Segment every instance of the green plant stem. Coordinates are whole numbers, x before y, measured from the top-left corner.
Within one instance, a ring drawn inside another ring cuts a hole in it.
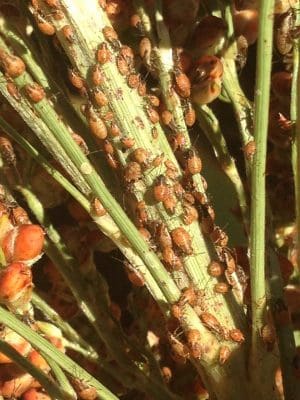
[[[295,195],[296,232],[296,239],[297,257],[296,270],[299,277],[300,271],[300,229],[300,73],[299,69],[300,57],[300,39],[294,39],[293,56],[293,67],[292,84],[291,97],[290,116],[295,125],[293,131],[294,136],[292,146],[292,165],[294,177]],[[295,26],[298,26],[300,22],[299,9],[300,5],[298,1],[295,6],[295,16],[296,14]]]
[[[63,320],[57,312],[53,309],[34,291],[32,294],[32,303],[34,307],[40,310],[46,318],[57,326],[58,326],[71,343],[78,346],[84,351],[86,357],[92,360],[97,360],[99,357],[95,351],[78,333],[69,323]]]
[[[77,396],[71,384],[70,383],[61,367],[54,361],[43,353],[42,354],[45,358],[51,369],[51,371],[54,376],[60,387],[63,387],[65,392],[68,394],[71,399],[75,399],[78,397]]]
[[[300,383],[295,375],[293,365],[293,359],[296,353],[295,340],[293,334],[293,327],[291,322],[288,324],[275,324],[276,332],[278,340],[278,344],[280,360],[280,364],[282,375],[284,393],[285,399],[297,399],[300,395]],[[278,303],[285,304],[283,285],[278,256],[270,244],[268,251],[270,266],[270,277],[269,281],[270,291],[270,302],[271,308],[275,313],[278,306]]]
[[[86,371],[67,356],[58,350],[50,343],[26,325],[18,320],[18,319],[2,307],[0,307],[0,321],[30,342],[35,348],[53,360],[66,372],[78,379],[80,377],[81,380],[95,387],[100,398],[104,400],[117,400],[117,397]],[[66,397],[62,397],[62,399],[66,399]],[[27,367],[23,366],[27,369]]]
[[[150,292],[159,304],[163,311],[166,311],[166,304],[167,302],[159,287],[141,259],[128,244],[122,235],[118,227],[110,217],[108,214],[102,217],[95,216],[92,211],[92,208],[89,201],[59,172],[23,137],[0,116],[0,125],[4,131],[29,153],[35,160],[38,163],[75,199],[79,202],[84,209],[89,213],[101,231],[105,233],[119,248],[124,255],[139,272],[144,276],[146,284]]]
[[[69,392],[65,390],[64,386],[60,386],[56,383],[51,380],[42,370],[36,367],[25,358],[10,345],[6,342],[0,339],[0,351],[10,358],[17,364],[39,381],[39,382],[51,397],[60,400],[73,400],[77,398],[75,396],[71,396]]]
[[[255,380],[263,377],[261,367],[261,359],[260,354],[262,347],[262,340],[260,335],[261,329],[265,322],[266,302],[265,267],[265,262],[266,242],[265,237],[266,203],[265,172],[266,160],[269,106],[270,90],[270,83],[272,60],[273,16],[274,0],[266,0],[260,4],[259,34],[258,37],[256,78],[255,101],[254,128],[254,138],[257,146],[257,150],[254,156],[251,184],[252,192],[251,198],[250,253],[251,299],[252,315],[251,367],[253,372],[253,376]]]
[[[18,187],[40,224],[45,228],[50,240],[46,240],[45,250],[50,259],[59,267],[64,266],[60,271],[67,282],[77,300],[78,305],[87,317],[95,329],[100,338],[107,346],[113,356],[118,362],[123,369],[122,376],[123,381],[130,387],[135,386],[142,390],[160,396],[164,395],[165,398],[176,399],[168,390],[158,382],[152,380],[151,376],[147,377],[143,373],[138,366],[138,363],[130,359],[124,350],[128,344],[119,329],[114,323],[103,302],[94,302],[94,295],[91,299],[87,290],[81,281],[79,273],[76,270],[77,262],[68,252],[59,235],[44,213],[42,206],[32,192],[26,188]],[[104,369],[107,366],[100,360]],[[132,355],[135,349],[131,349]],[[136,380],[132,379],[136,376]]]

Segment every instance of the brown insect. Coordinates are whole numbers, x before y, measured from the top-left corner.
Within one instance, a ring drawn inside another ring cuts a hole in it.
[[[187,304],[192,305],[190,306],[195,306],[197,302],[197,295],[193,287],[190,287],[183,290],[179,300],[178,303],[178,305],[182,307]]]
[[[211,240],[215,243],[213,244],[223,247],[227,246],[228,242],[228,237],[227,235],[220,227],[216,226],[215,227],[213,231],[210,235]]]
[[[196,329],[191,329],[186,332],[186,336],[188,345],[190,352],[190,354],[193,358],[200,359],[202,354],[202,348],[200,344],[200,332]]]
[[[129,87],[134,89],[138,88],[140,80],[140,76],[137,74],[131,73],[127,78],[127,83]]]
[[[159,244],[161,249],[170,248],[172,247],[172,240],[169,232],[165,223],[160,223],[155,226],[155,236]]]
[[[104,37],[107,41],[112,42],[116,40],[118,40],[118,35],[114,28],[109,26],[105,26],[102,30]]]
[[[102,119],[98,116],[96,112],[90,109],[89,113],[88,118],[87,117],[89,127],[92,133],[96,138],[101,139],[106,139],[108,133],[107,130],[106,126]]]
[[[193,223],[194,221],[198,220],[198,213],[197,209],[193,206],[187,203],[186,202],[183,206],[183,220],[184,224],[189,225]]]
[[[173,214],[175,213],[175,209],[177,204],[177,199],[173,192],[170,189],[170,192],[168,196],[163,200],[163,204],[168,213]]]
[[[140,30],[142,26],[142,23],[140,18],[138,14],[133,14],[130,18],[130,26],[132,27]]]
[[[222,365],[227,361],[231,354],[231,352],[228,346],[224,345],[223,344],[220,348],[219,357],[219,363]]]
[[[119,54],[125,58],[128,63],[128,65],[132,65],[134,60],[134,53],[132,49],[128,46],[124,45],[125,46],[122,46],[119,52]]]
[[[21,96],[17,87],[13,82],[8,82],[6,86],[8,92],[16,101],[20,101],[21,100]]]
[[[224,265],[218,261],[212,261],[209,265],[207,269],[208,270],[208,274],[213,277],[219,277],[224,273],[225,269]]]
[[[247,160],[252,160],[253,157],[256,151],[256,144],[254,140],[253,140],[249,142],[244,146],[243,150]]]
[[[185,156],[186,166],[186,173],[193,175],[201,172],[202,168],[202,162],[195,149],[190,149],[186,152]]]
[[[102,85],[104,82],[105,78],[103,74],[99,65],[97,64],[93,67],[91,75],[93,84],[97,86]]]
[[[37,103],[44,99],[45,97],[45,92],[43,88],[39,84],[35,83],[33,83],[25,85],[25,91],[28,97],[32,102]]]
[[[119,55],[118,55],[116,59],[116,64],[119,71],[121,75],[126,76],[130,73],[130,68],[126,60],[123,56]]]
[[[10,217],[14,225],[19,225],[30,224],[31,222],[27,213],[22,207],[18,206],[11,208],[10,213]]]
[[[109,126],[109,132],[112,137],[117,137],[121,135],[121,133],[120,129],[116,123],[115,122],[111,122]]]
[[[191,83],[189,79],[186,74],[179,70],[180,69],[175,69],[174,73],[175,83],[175,89],[178,94],[182,97],[186,98],[190,96],[191,92]]]
[[[37,25],[40,31],[44,34],[48,36],[51,36],[55,34],[56,30],[54,26],[50,22],[46,20],[46,18],[39,13],[36,13],[34,14]]]
[[[126,260],[124,263],[125,270],[127,274],[127,276],[129,280],[133,285],[137,287],[141,287],[145,285],[145,281],[143,275],[135,268],[129,263]]]
[[[103,142],[103,148],[105,152],[106,153],[112,155],[114,154],[114,149],[112,144],[109,140],[105,139]]]
[[[188,232],[182,227],[174,228],[171,232],[171,236],[174,243],[182,252],[188,255],[189,255],[193,254],[192,243],[191,237],[190,236]]]
[[[151,122],[154,124],[158,123],[160,118],[159,117],[159,113],[158,115],[157,111],[150,107],[148,107],[147,106],[146,111]]]
[[[146,224],[148,220],[148,214],[147,212],[146,205],[145,201],[139,201],[136,205],[136,212],[139,224],[142,225]]]
[[[106,213],[106,211],[101,202],[98,198],[95,198],[92,202],[92,209],[95,214],[99,217],[104,216]]]
[[[147,96],[147,100],[148,100],[150,105],[154,107],[159,107],[160,103],[160,99],[156,96],[152,94],[148,94]]]
[[[72,68],[68,68],[68,77],[71,83],[74,87],[78,89],[82,89],[85,87],[85,83],[84,79],[80,76],[78,72],[77,72],[73,69]]]
[[[173,304],[171,307],[171,313],[173,317],[179,320],[182,319],[183,316],[183,312],[181,307],[177,304]]]
[[[211,314],[207,312],[203,312],[200,314],[200,318],[203,324],[211,331],[218,334],[219,335],[223,336],[224,332],[224,330],[217,318]]]
[[[196,115],[195,111],[190,102],[189,102],[185,110],[184,115],[185,122],[188,127],[192,127],[195,124],[196,120]]]
[[[129,162],[125,169],[124,174],[124,178],[127,183],[135,182],[142,178],[142,172],[140,164],[136,163],[138,162],[131,161],[133,162]]]
[[[149,66],[150,64],[151,55],[152,49],[152,45],[150,39],[146,37],[145,37],[140,41],[139,48],[139,52],[140,56],[145,64]]]
[[[184,197],[185,193],[185,192],[182,186],[179,182],[175,182],[173,186],[173,190],[178,199],[182,199]],[[191,202],[190,204],[192,204]]]
[[[186,345],[185,345],[178,340],[174,335],[170,334],[168,334],[168,338],[171,346],[171,355],[174,360],[179,363],[184,364],[189,356],[189,351]]]
[[[236,328],[229,331],[229,335],[232,341],[239,343],[245,342],[244,341],[245,339],[243,333],[238,329]]]
[[[261,336],[263,340],[263,341],[266,345],[268,350],[272,350],[274,346],[276,339],[276,333],[274,328],[271,324],[267,324],[263,326],[261,330]]]
[[[285,55],[291,52],[293,45],[293,41],[292,32],[295,22],[293,12],[289,11],[280,15],[277,21],[278,25],[277,29],[275,31],[275,41],[277,49],[281,55]]]
[[[230,288],[230,286],[225,282],[218,282],[218,283],[214,285],[214,290],[215,292],[220,294],[224,294],[228,293],[228,292]]]
[[[130,155],[131,159],[136,162],[140,164],[142,167],[146,167],[149,165],[149,161],[150,155],[149,151],[143,148],[136,148]]]
[[[146,83],[144,81],[140,80],[137,90],[139,95],[140,96],[142,97],[146,95],[147,90]]]
[[[173,151],[175,152],[175,151],[184,149],[187,145],[187,140],[185,136],[182,132],[178,132],[169,136],[169,141]]]
[[[278,124],[282,130],[287,131],[291,130],[291,129],[295,123],[296,122],[294,122],[290,120],[281,113],[278,113]]]
[[[6,164],[9,165],[16,167],[16,163],[17,161],[13,146],[10,140],[5,136],[1,135],[0,138],[0,152],[3,159]]]
[[[164,175],[160,175],[155,179],[153,189],[153,193],[155,200],[159,202],[165,200],[169,194],[170,191],[168,185],[167,187],[166,179]]]
[[[151,243],[152,241],[152,237],[150,231],[143,227],[141,227],[137,229],[139,230],[139,231],[142,236],[146,242],[150,245],[153,243]]]
[[[61,31],[66,40],[71,44],[73,44],[75,40],[75,37],[74,32],[71,26],[69,25],[65,25],[62,29]]]
[[[169,126],[172,124],[173,120],[173,116],[171,112],[167,110],[164,110],[161,114],[161,120],[164,125]]]
[[[106,43],[104,42],[102,43],[101,43],[97,51],[97,59],[99,63],[103,65],[104,64],[110,61],[111,61],[111,54],[109,49]]]
[[[98,106],[103,107],[107,105],[108,104],[108,100],[106,96],[103,91],[102,92],[99,88],[95,88],[93,91],[93,96],[95,101]]]
[[[119,164],[116,158],[111,154],[106,154],[105,156],[107,161],[109,165],[112,169],[118,169],[119,165]]]
[[[172,247],[164,247],[162,251],[162,256],[163,260],[171,270],[172,271],[176,271],[181,269],[183,265],[180,259],[176,254],[173,249]]]
[[[177,167],[176,166],[172,161],[167,159],[164,163],[166,167],[166,169],[165,173],[168,178],[172,180],[176,180],[178,176],[178,172],[179,172]]]
[[[122,145],[125,149],[129,149],[133,147],[135,144],[135,139],[130,137],[125,137],[121,138],[121,141]]]
[[[0,63],[4,70],[7,75],[12,78],[15,78],[19,76],[24,72],[26,68],[24,63],[22,59],[19,57],[12,55],[8,54],[4,51],[0,51]]]

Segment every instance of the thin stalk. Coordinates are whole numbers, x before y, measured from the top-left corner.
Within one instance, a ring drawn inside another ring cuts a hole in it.
[[[265,171],[266,161],[269,106],[270,92],[270,84],[272,61],[273,16],[274,0],[267,0],[260,3],[259,35],[257,53],[256,85],[255,96],[254,133],[257,150],[254,156],[251,184],[252,192],[251,198],[250,253],[251,299],[252,317],[251,366],[255,380],[262,373],[260,353],[262,346],[262,341],[260,333],[265,321],[266,303],[265,264],[266,241],[265,237],[266,205]]]
[[[43,314],[45,318],[55,324],[63,333],[66,338],[68,338],[69,342],[81,348],[86,352],[86,356],[92,360],[96,360],[99,358],[97,354],[94,350],[78,333],[69,323],[63,320],[57,312],[53,309],[34,291],[32,294],[32,298],[31,300],[34,307],[40,310]]]
[[[68,391],[69,390],[65,390],[64,386],[60,386],[55,382],[50,379],[43,371],[35,366],[31,363],[11,346],[5,341],[0,339],[0,351],[10,358],[18,365],[24,369],[36,379],[37,379],[49,395],[53,398],[59,400],[73,400],[77,398],[73,395],[72,397]]]
[[[177,399],[170,391],[159,382],[154,381],[151,376],[147,376],[138,368],[138,364],[143,365],[141,361],[133,361],[124,350],[129,345],[118,326],[114,323],[105,306],[102,301],[94,303],[95,297],[89,295],[89,292],[83,284],[82,279],[77,270],[77,262],[69,253],[60,236],[45,214],[41,204],[31,191],[23,187],[16,188],[21,192],[38,221],[45,229],[49,238],[45,244],[45,251],[51,260],[59,267],[63,266],[60,271],[67,282],[75,297],[79,306],[95,329],[99,337],[107,346],[113,356],[122,368],[122,377],[124,382],[129,387],[135,386],[144,391],[160,396],[164,395],[166,399]],[[136,352],[131,348],[132,355],[136,357]],[[100,360],[104,370],[106,365]]]
[[[100,230],[110,238],[118,247],[124,255],[137,270],[142,274],[145,279],[146,284],[150,292],[165,313],[166,309],[166,304],[167,302],[165,297],[142,260],[132,248],[128,244],[124,239],[118,227],[108,214],[102,217],[95,216],[92,211],[92,208],[89,201],[60,173],[25,139],[0,116],[0,125],[5,132],[11,137],[31,155],[35,160],[39,164],[75,199],[81,204],[81,205],[91,216]]]
[[[298,276],[300,273],[300,201],[300,73],[299,69],[300,47],[300,40],[298,38],[294,40],[293,55],[293,71],[292,80],[291,101],[290,112],[291,120],[295,123],[293,129],[294,139],[292,145],[292,165],[294,177],[295,195],[296,232],[296,237],[297,259],[296,268]],[[300,5],[298,1],[295,6],[295,16],[296,14],[295,26],[298,26],[300,22],[300,11],[299,9]]]
[[[35,332],[29,327],[20,321],[13,315],[2,307],[0,307],[0,321],[14,331],[31,343],[36,349],[46,355],[57,363],[61,368],[72,376],[78,379],[79,378],[90,385],[95,387],[100,398],[104,400],[117,400],[119,399],[97,380],[91,375],[66,355],[58,350],[50,343]],[[62,396],[62,400],[66,398]],[[25,369],[27,369],[26,365]]]
[[[77,399],[77,396],[71,384],[70,383],[61,367],[54,361],[49,357],[43,353],[42,354],[44,358],[45,358],[51,369],[51,371],[60,387],[64,388],[64,390],[68,395],[70,399]]]
[[[293,360],[296,354],[295,340],[293,334],[293,327],[291,322],[287,324],[275,324],[276,332],[278,340],[278,344],[280,360],[280,364],[282,375],[284,394],[286,399],[290,400],[300,398],[300,383],[295,374],[293,364]],[[283,288],[283,283],[278,258],[276,253],[270,244],[268,251],[270,266],[270,277],[269,281],[270,291],[270,303],[272,311],[276,314],[276,310],[279,304],[285,305],[284,293]]]

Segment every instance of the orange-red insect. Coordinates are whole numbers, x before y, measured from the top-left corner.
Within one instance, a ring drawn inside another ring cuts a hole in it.
[[[200,332],[196,329],[189,329],[186,334],[188,346],[190,350],[190,354],[193,358],[200,359],[202,354],[202,347],[200,343]]]
[[[140,80],[140,76],[138,74],[130,73],[132,74],[128,75],[127,79],[127,83],[130,88],[134,88],[134,89],[138,88]]]
[[[223,294],[228,293],[230,286],[225,282],[218,282],[218,283],[214,285],[214,291],[217,293]]]
[[[142,172],[140,164],[139,164],[136,162],[133,161],[128,163],[124,171],[124,177],[125,181],[129,183],[138,181],[142,176]]]
[[[85,87],[85,82],[83,78],[73,69],[72,68],[68,68],[68,76],[70,81],[75,88],[79,89],[83,89],[84,85]]]
[[[37,103],[44,99],[45,97],[45,92],[42,86],[34,82],[33,83],[25,85],[25,91],[27,95],[32,102]]]
[[[190,255],[193,253],[192,242],[191,238],[188,232],[182,227],[174,228],[171,232],[171,236],[174,243],[182,252],[188,255]]]
[[[175,69],[174,73],[175,81],[175,89],[178,94],[182,97],[186,98],[190,96],[191,92],[191,83],[189,79],[186,74],[182,72],[178,69]]]
[[[219,277],[224,273],[225,269],[224,265],[218,261],[212,261],[209,265],[207,269],[208,270],[208,274],[213,277]]]
[[[219,357],[219,363],[222,365],[227,361],[231,354],[231,352],[228,346],[224,345],[223,344],[220,348]]]
[[[166,199],[170,192],[169,188],[167,185],[166,179],[164,175],[159,175],[155,180],[153,188],[153,194],[156,201],[163,201]]]
[[[190,149],[186,152],[185,156],[186,164],[186,172],[189,174],[193,175],[201,172],[202,168],[202,162],[195,149]]]
[[[238,329],[236,328],[229,331],[229,335],[232,341],[239,343],[245,342],[244,341],[245,339],[243,333]]]
[[[179,256],[175,253],[172,247],[164,247],[162,251],[162,256],[163,260],[172,271],[176,271],[181,269],[182,267],[182,263]]]
[[[100,66],[97,64],[93,66],[92,73],[92,81],[94,85],[98,86],[103,84],[105,79],[102,71],[101,70]]]
[[[203,324],[210,330],[222,336],[223,336],[224,332],[224,330],[220,323],[215,316],[207,312],[203,312],[200,314],[200,318]]]
[[[103,65],[104,64],[110,61],[111,61],[111,54],[109,49],[106,43],[104,42],[102,43],[101,43],[97,51],[97,59],[99,63]]]
[[[108,100],[106,96],[103,91],[102,92],[99,88],[95,88],[93,91],[93,96],[95,101],[98,106],[103,107],[107,105],[108,104]]]
[[[71,44],[73,44],[75,40],[75,37],[74,32],[71,26],[69,25],[65,25],[61,30],[63,35],[67,41]]]
[[[104,216],[106,213],[106,211],[101,202],[98,198],[95,198],[92,202],[92,208],[94,213],[99,217]]]

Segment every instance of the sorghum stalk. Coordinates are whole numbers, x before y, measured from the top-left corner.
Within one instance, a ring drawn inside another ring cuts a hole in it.
[[[290,118],[294,123],[293,132],[294,138],[292,145],[292,164],[294,177],[295,193],[296,230],[296,237],[297,259],[296,269],[299,276],[300,266],[300,192],[300,70],[299,72],[300,64],[300,42],[299,38],[294,39],[293,56],[293,67],[292,84],[291,97]],[[300,21],[299,10],[300,5],[298,1],[294,8],[296,17],[295,22],[295,26],[298,26]]]
[[[264,371],[262,369],[261,353],[263,350],[263,345],[261,335],[261,329],[265,323],[266,311],[265,255],[266,251],[265,220],[266,222],[266,199],[265,176],[268,124],[268,116],[270,93],[270,84],[272,61],[273,15],[274,5],[274,0],[266,0],[260,4],[260,16],[257,54],[256,87],[255,91],[254,136],[257,148],[253,161],[253,166],[251,178],[251,187],[252,191],[251,198],[250,257],[251,295],[252,321],[252,332],[251,353],[250,362],[253,374],[253,378],[259,391],[259,381],[263,382]]]
[[[47,392],[50,395],[54,398],[60,400],[75,400],[74,394],[73,396],[66,390],[64,385],[59,385],[51,379],[40,369],[36,367],[32,364],[24,357],[19,354],[13,347],[6,342],[0,339],[0,349],[2,353],[9,357],[18,365],[23,368],[35,378],[39,381],[39,382]]]
[[[105,400],[117,400],[117,397],[114,395],[98,381],[86,371],[67,356],[58,350],[50,343],[35,332],[29,327],[21,322],[13,315],[2,307],[0,307],[0,321],[23,337],[33,345],[37,349],[52,359],[66,372],[78,379],[78,375],[82,381],[86,381],[90,385],[95,387],[99,396]]]

